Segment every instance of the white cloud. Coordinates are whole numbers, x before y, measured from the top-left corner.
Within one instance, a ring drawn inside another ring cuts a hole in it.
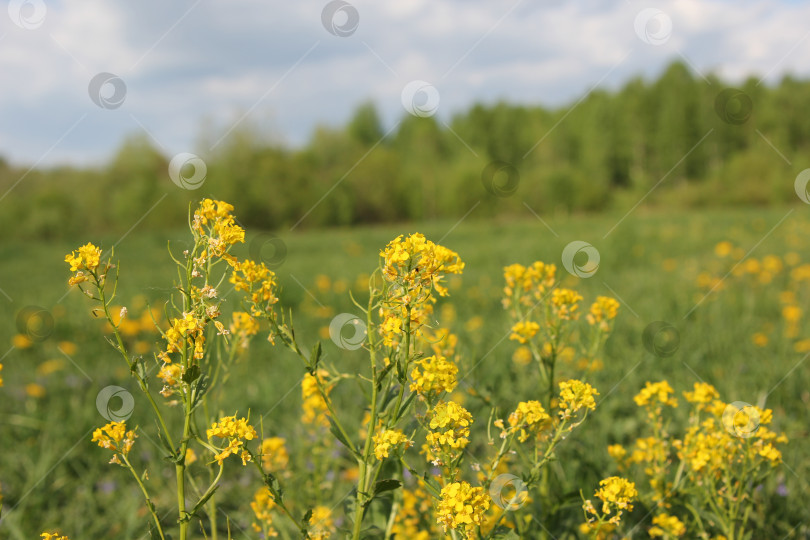
[[[480,100],[503,99],[556,106],[574,101],[604,76],[603,86],[615,88],[632,75],[653,76],[681,55],[699,72],[714,70],[736,82],[753,73],[776,82],[785,72],[810,76],[810,38],[805,23],[810,17],[808,3],[738,2],[731,0],[680,0],[676,2],[616,2],[611,0],[528,2],[494,2],[483,0],[411,0],[407,2],[353,1],[361,20],[355,35],[343,38],[331,35],[321,25],[321,12],[327,0],[306,0],[272,4],[257,0],[114,3],[98,0],[49,4],[45,24],[34,30],[22,30],[0,12],[0,116],[0,153],[16,163],[35,163],[79,117],[87,113],[87,120],[48,154],[44,163],[102,161],[114,151],[125,135],[145,128],[171,153],[192,149],[204,117],[226,126],[249,109],[253,118],[272,118],[292,143],[304,143],[316,124],[345,122],[359,103],[372,98],[390,125],[404,112],[400,103],[401,89],[414,78],[433,82],[441,93],[440,117],[446,118]],[[90,78],[101,70],[118,74],[127,82],[127,99],[118,110],[101,110],[91,102],[86,89]],[[672,36],[660,47],[644,43],[633,33],[634,16],[646,6],[664,10],[672,19]],[[292,70],[293,65],[314,45],[314,49]]]

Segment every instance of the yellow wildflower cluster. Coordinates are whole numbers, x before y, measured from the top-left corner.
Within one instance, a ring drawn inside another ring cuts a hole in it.
[[[313,540],[325,540],[329,538],[334,527],[331,510],[324,506],[317,506],[312,509],[312,514],[309,521],[309,537]]]
[[[252,524],[255,531],[263,533],[265,538],[278,536],[277,531],[272,527],[273,521],[273,515],[272,513],[276,506],[272,493],[268,487],[263,486],[256,491],[250,505],[257,521]]]
[[[524,442],[533,436],[538,437],[551,425],[551,418],[539,401],[531,400],[531,401],[518,403],[516,410],[509,415],[508,420],[510,427],[504,434],[518,433],[518,438],[520,442]],[[497,426],[504,427],[501,421]]]
[[[115,453],[110,463],[121,463],[118,459],[118,453],[126,457],[129,453],[137,436],[134,430],[127,430],[125,422],[110,422],[104,426],[94,430],[91,441],[98,443],[98,446],[106,449],[113,450]]]
[[[160,393],[165,397],[169,397],[174,392],[174,388],[178,383],[180,381],[183,374],[183,368],[181,364],[175,363],[164,363],[156,376],[164,381],[164,386]]]
[[[301,421],[306,424],[328,427],[329,423],[327,416],[328,407],[319,389],[319,383],[323,386],[325,378],[329,373],[325,370],[317,370],[317,377],[311,374],[307,373],[302,380],[301,386],[302,390],[302,405],[303,413]]]
[[[232,315],[232,322],[229,328],[229,331],[236,343],[238,349],[243,351],[248,348],[249,338],[257,334],[259,330],[259,322],[247,312],[234,311]]]
[[[262,465],[265,471],[271,472],[276,472],[285,471],[289,462],[289,454],[286,445],[286,439],[279,437],[270,437],[262,440],[260,450],[262,457]]]
[[[674,396],[674,391],[667,381],[662,381],[654,383],[647,382],[645,386],[634,398],[635,403],[639,406],[646,406],[651,405],[658,406],[665,405],[673,407],[677,407],[677,400]]]
[[[193,357],[198,360],[203,358],[205,337],[204,335],[205,325],[204,321],[197,318],[191,313],[184,313],[182,318],[173,318],[172,325],[165,333],[165,337],[167,344],[166,349],[158,354],[159,359],[166,363],[171,363],[172,359],[169,355],[176,352],[181,352],[186,345],[193,348]]]
[[[68,536],[61,535],[58,533],[50,533],[44,532],[39,536],[41,536],[41,540],[69,540]]]
[[[428,240],[421,233],[414,233],[404,239],[402,234],[390,242],[379,254],[383,259],[383,275],[389,281],[401,287],[400,294],[411,296],[410,301],[402,300],[407,304],[417,304],[428,298],[432,287],[441,296],[447,296],[447,289],[441,282],[445,274],[460,274],[464,266],[457,253]]]
[[[603,296],[598,296],[595,302],[591,305],[590,310],[586,317],[587,322],[591,325],[598,325],[604,331],[608,330],[609,326],[607,322],[616,318],[620,304],[614,298]]]
[[[519,321],[513,325],[509,339],[511,340],[515,340],[522,344],[525,344],[539,332],[540,326],[536,322],[530,321]]]
[[[215,437],[224,439],[228,439],[228,446],[215,456],[216,461],[221,465],[228,456],[239,454],[244,466],[251,459],[250,454],[244,447],[244,441],[250,441],[257,437],[256,430],[249,424],[245,418],[241,418],[237,419],[235,415],[221,418],[219,422],[215,422],[206,432],[207,437],[209,440]]]
[[[556,279],[556,266],[538,261],[527,267],[519,264],[513,264],[504,268],[504,275],[506,283],[504,290],[504,297],[503,304],[505,308],[509,308],[515,303],[530,306],[542,300],[547,291],[554,286]]]
[[[676,516],[672,516],[665,513],[661,513],[652,518],[653,524],[655,525],[648,530],[649,537],[668,537],[670,538],[683,536],[686,532],[686,527],[684,523],[679,520]]]
[[[578,303],[584,298],[578,293],[572,289],[558,288],[552,291],[551,299],[551,303],[555,318],[562,321],[577,320],[579,316],[578,309],[579,307]]]
[[[453,482],[443,487],[437,511],[437,522],[443,526],[445,531],[451,529],[461,532],[466,538],[471,539],[476,537],[473,525],[481,525],[484,521],[484,515],[490,505],[490,500],[482,487],[472,487],[468,482]]]
[[[457,450],[465,448],[469,442],[470,426],[473,421],[471,414],[464,408],[455,402],[440,402],[431,412],[431,419],[429,425],[430,431],[427,435],[427,442],[435,450]]]
[[[91,243],[87,243],[86,245],[82,246],[65,256],[65,260],[70,266],[70,271],[75,273],[69,280],[69,285],[75,285],[83,282],[87,280],[90,274],[94,273],[99,266],[102,250]]]
[[[738,504],[727,504],[740,496],[729,493],[729,486],[741,486],[781,462],[782,455],[777,445],[787,443],[786,435],[773,432],[767,427],[773,420],[772,410],[739,403],[727,404],[718,399],[719,393],[712,385],[702,382],[694,383],[692,390],[682,392],[691,407],[689,423],[681,439],[668,435],[668,423],[663,416],[663,405],[677,407],[678,401],[666,380],[647,384],[634,400],[641,407],[646,407],[655,436],[637,437],[630,452],[620,445],[609,445],[608,452],[618,463],[621,470],[633,464],[640,465],[652,490],[651,499],[664,508],[673,508],[669,500],[696,493],[712,501],[713,507],[742,512],[747,511]],[[651,537],[676,537],[685,535],[687,526],[675,515],[659,514],[649,532]],[[695,523],[696,534],[707,532],[703,523]],[[741,518],[730,513],[729,520]],[[687,519],[691,515],[685,511]]]
[[[236,224],[234,218],[231,213],[235,207],[225,202],[209,199],[203,199],[199,207],[195,210],[192,222],[192,230],[201,236],[207,238],[210,253],[219,257],[223,256],[229,247],[238,242],[244,242],[244,230]]]
[[[413,443],[401,430],[395,429],[385,429],[373,436],[374,448],[374,453],[377,459],[381,460],[388,457],[391,451],[396,451],[400,447],[409,448]]]
[[[431,517],[433,513],[433,507],[431,503],[431,496],[423,489],[424,483],[420,478],[417,486],[410,490],[403,487],[401,509],[396,515],[392,531],[398,538],[413,540],[432,540],[440,537],[440,532],[435,528],[436,520]]]
[[[598,391],[589,384],[575,379],[559,382],[560,393],[559,407],[563,416],[584,409],[594,410],[596,406],[594,396],[599,395]]]
[[[597,509],[590,500],[586,500],[583,505],[583,509],[589,520],[581,526],[581,531],[586,533],[593,532],[597,533],[605,531],[605,525],[614,526],[618,525],[625,510],[629,512],[633,510],[633,502],[639,495],[633,482],[621,477],[614,476],[600,480],[600,488],[595,492],[595,496],[602,501],[601,511]]]
[[[421,233],[415,233],[406,238],[401,235],[390,242],[380,253],[382,260],[382,274],[390,284],[378,312],[382,321],[379,330],[386,347],[396,347],[401,343],[403,332],[409,331],[412,337],[419,338],[423,328],[429,321],[436,298],[431,291],[435,291],[439,296],[447,296],[448,290],[441,282],[446,274],[460,274],[465,266],[456,253],[442,246],[429,241]]]
[[[454,362],[447,360],[444,356],[434,355],[415,362],[415,366],[410,374],[413,381],[410,385],[410,390],[417,393],[421,396],[433,396],[438,395],[444,392],[452,392],[457,384],[457,378],[458,368]]]
[[[236,291],[243,291],[247,293],[251,302],[251,315],[256,316],[261,316],[268,313],[269,308],[278,301],[275,292],[277,285],[275,273],[266,267],[263,262],[258,263],[250,260],[231,262],[233,272],[230,280]]]

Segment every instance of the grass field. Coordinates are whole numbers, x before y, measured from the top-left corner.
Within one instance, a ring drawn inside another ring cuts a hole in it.
[[[459,394],[475,387],[477,395],[466,394],[465,405],[475,414],[484,398],[506,411],[519,399],[532,399],[534,379],[523,374],[529,368],[513,361],[516,344],[508,339],[509,323],[500,302],[504,265],[538,260],[556,263],[566,285],[576,287],[589,303],[598,295],[614,296],[623,304],[600,367],[584,375],[602,394],[586,426],[562,444],[558,453],[565,475],[560,488],[572,494],[569,514],[551,533],[567,538],[581,518],[578,489],[590,494],[600,479],[616,472],[605,448],[612,443],[629,443],[640,434],[642,415],[631,399],[647,381],[667,380],[679,394],[701,380],[715,385],[725,402],[742,401],[773,409],[773,429],[789,435],[782,466],[754,495],[764,500],[763,511],[752,517],[753,538],[807,538],[810,531],[806,500],[810,466],[808,422],[810,327],[804,316],[791,326],[782,316],[785,302],[804,308],[810,299],[810,277],[802,265],[810,263],[810,216],[805,206],[790,208],[700,211],[674,214],[638,212],[620,222],[621,215],[570,217],[541,222],[530,215],[511,222],[471,221],[280,234],[280,241],[248,230],[247,243],[233,252],[272,261],[282,286],[279,304],[292,309],[297,334],[307,346],[321,339],[328,362],[350,371],[364,365],[362,351],[343,351],[330,340],[326,329],[335,314],[353,311],[349,290],[362,302],[365,292],[356,285],[358,276],[376,269],[379,250],[393,237],[416,230],[457,252],[466,263],[463,276],[450,279],[450,298],[441,300],[436,310],[440,323],[460,336]],[[182,246],[185,230],[145,235],[135,231],[124,238],[81,237],[69,242],[17,244],[9,241],[0,246],[2,379],[0,393],[0,481],[3,496],[0,538],[30,540],[46,529],[58,528],[75,539],[144,539],[148,517],[138,490],[119,468],[107,464],[109,456],[89,440],[91,431],[105,422],[96,408],[96,396],[106,385],[121,385],[135,396],[132,423],[141,425],[135,460],[146,462],[160,452],[143,398],[122,361],[102,337],[104,325],[91,317],[89,303],[76,289],[68,292],[65,254],[89,240],[105,249],[117,243],[115,254],[120,263],[119,303],[128,307],[131,319],[139,317],[146,303],[160,307],[170,292],[175,270],[166,250],[167,241]],[[307,436],[300,426],[302,364],[288,350],[262,341],[228,373],[220,409],[263,418],[263,432],[286,437],[291,454],[289,492],[296,492],[295,474],[317,474],[319,460],[308,452]],[[245,471],[226,477],[218,499],[236,538],[254,538],[248,501],[257,483]],[[598,272],[587,280],[568,275],[561,267],[562,248],[576,239],[596,246],[601,258]],[[345,473],[353,464],[344,456],[342,470],[324,472],[317,489],[306,495],[335,510],[336,521],[352,484]],[[654,354],[644,344],[644,329],[658,320],[670,324],[678,335],[678,347],[672,355]],[[55,323],[30,340],[24,340],[26,305],[43,308]],[[364,402],[349,379],[336,388],[333,399],[347,412]],[[158,341],[157,334],[133,327],[131,341],[146,355]],[[156,487],[171,481],[170,467],[157,468],[153,459],[148,481]],[[560,368],[566,376],[584,376],[574,358]],[[638,507],[629,519],[649,522],[647,509]],[[344,418],[350,429],[359,429],[362,413]],[[632,538],[646,538],[644,525],[634,531]],[[485,433],[485,415],[472,428]],[[272,248],[283,244],[286,255]],[[470,446],[471,456],[482,449]],[[246,497],[230,496],[244,490]]]

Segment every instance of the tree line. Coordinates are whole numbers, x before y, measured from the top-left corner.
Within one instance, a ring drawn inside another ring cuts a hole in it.
[[[168,171],[171,156],[164,155],[144,136],[129,137],[109,163],[100,167],[55,167],[34,169],[12,189],[27,170],[0,159],[0,193],[8,193],[0,205],[0,237],[51,238],[86,234],[88,230],[126,231],[168,192],[159,209],[138,227],[155,228],[182,226],[190,201],[204,195],[232,201],[244,225],[265,230],[296,225],[303,228],[440,219],[458,219],[476,205],[475,218],[526,213],[526,205],[539,215],[628,208],[644,197],[644,204],[680,207],[778,204],[796,200],[793,181],[800,170],[807,168],[810,131],[810,82],[789,76],[770,86],[753,77],[733,87],[711,74],[704,77],[676,61],[654,81],[635,78],[616,91],[596,90],[569,106],[556,108],[505,103],[479,104],[446,120],[405,114],[387,134],[372,102],[359,106],[350,121],[341,128],[319,127],[304,146],[295,149],[270,139],[250,127],[235,130],[214,152],[200,153],[208,172],[199,190],[184,190],[172,183]]]

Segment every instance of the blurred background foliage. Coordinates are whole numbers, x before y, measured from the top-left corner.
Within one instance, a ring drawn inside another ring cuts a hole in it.
[[[189,201],[211,193],[236,205],[244,226],[268,229],[297,224],[312,227],[459,218],[480,200],[475,219],[525,212],[524,203],[537,213],[554,215],[628,208],[660,183],[645,204],[680,208],[744,204],[763,205],[794,201],[791,162],[798,162],[810,147],[810,82],[785,77],[775,86],[761,85],[755,77],[744,81],[734,99],[723,101],[721,94],[727,85],[714,76],[696,76],[682,63],[672,63],[657,81],[632,80],[616,91],[595,90],[579,102],[558,109],[502,103],[478,104],[446,121],[405,115],[387,134],[372,102],[360,106],[346,127],[319,127],[305,146],[293,149],[263,132],[259,126],[242,123],[225,137],[208,130],[200,138],[198,155],[207,163],[207,177],[201,190],[178,194],[167,173],[170,156],[163,155],[145,134],[128,138],[108,164],[97,167],[60,167],[29,170],[0,159],[0,193],[8,192],[4,211],[0,216],[0,236],[32,239],[65,238],[91,230],[124,232],[167,192],[174,193],[142,227],[153,230],[182,225]],[[485,190],[484,184],[494,185],[493,191],[508,188],[505,172],[487,180],[483,173],[494,160],[510,164],[520,175],[515,197],[500,197]]]

